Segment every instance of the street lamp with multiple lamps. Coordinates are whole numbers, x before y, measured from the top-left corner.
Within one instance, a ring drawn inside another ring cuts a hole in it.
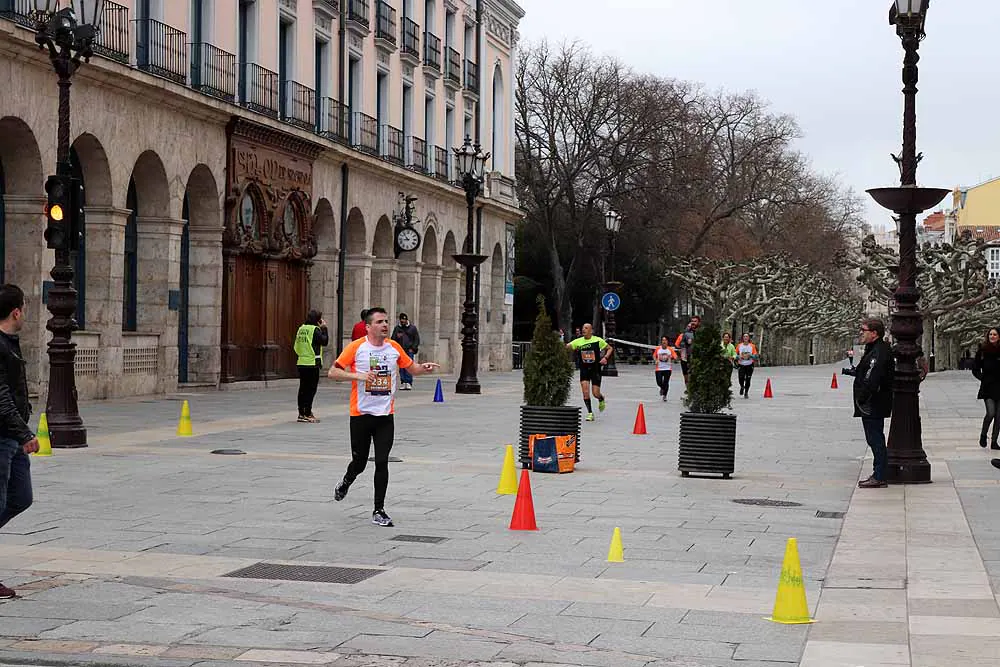
[[[471,143],[470,137],[466,136],[464,143],[460,148],[453,149],[456,159],[459,180],[465,191],[467,203],[467,234],[462,254],[452,255],[456,262],[465,267],[465,298],[462,317],[462,361],[460,375],[456,385],[456,392],[460,394],[480,394],[480,386],[477,375],[478,365],[478,315],[474,289],[474,277],[476,268],[488,258],[484,255],[475,254],[474,233],[474,211],[476,199],[481,192],[486,162],[490,156],[489,152],[484,153],[478,143],[474,147]]]
[[[605,223],[608,234],[608,253],[610,260],[607,265],[609,267],[605,284],[605,293],[612,292],[616,293],[623,284],[614,280],[615,243],[620,227],[623,216],[610,208],[605,215]],[[614,336],[616,327],[614,311],[605,309],[605,328],[604,335],[606,339]],[[615,361],[615,356],[613,353],[604,370],[604,376],[617,377],[618,373]]]
[[[924,25],[930,0],[895,0],[890,9],[889,23],[895,26],[904,50],[903,84],[904,106],[902,154],[893,157],[900,169],[900,187],[871,189],[869,193],[880,205],[896,214],[899,226],[899,252],[898,285],[894,293],[895,311],[891,318],[890,331],[895,342],[896,369],[893,386],[892,416],[888,441],[887,481],[894,483],[927,483],[931,481],[931,468],[923,449],[918,397],[919,387],[919,373],[916,363],[920,348],[919,343],[923,333],[922,316],[918,308],[920,292],[916,285],[916,216],[938,204],[949,193],[947,189],[923,188],[916,186],[917,165],[923,156],[916,153],[916,100],[918,76],[919,46],[925,34]]]
[[[71,341],[72,332],[77,328],[75,316],[77,293],[73,286],[73,269],[70,263],[70,251],[75,248],[82,219],[81,183],[73,177],[70,156],[70,89],[72,77],[83,62],[89,61],[103,14],[105,0],[73,0],[69,2],[54,0],[34,0],[35,40],[41,49],[45,49],[58,76],[59,87],[56,174],[47,178],[46,189],[48,194],[46,240],[47,246],[55,251],[55,262],[50,274],[54,282],[47,295],[47,305],[52,316],[45,326],[53,335],[48,344],[49,374],[46,410],[52,446],[58,448],[87,447],[87,434],[78,410],[75,371],[76,344]]]

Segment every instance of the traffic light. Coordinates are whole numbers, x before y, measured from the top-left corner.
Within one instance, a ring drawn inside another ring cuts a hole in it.
[[[46,182],[45,187],[48,198],[46,209],[47,224],[44,234],[48,249],[68,250],[70,246],[70,218],[72,214],[71,198],[72,178],[66,175],[50,175]]]

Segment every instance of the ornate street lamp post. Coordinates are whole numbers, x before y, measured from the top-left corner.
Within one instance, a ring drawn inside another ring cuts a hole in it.
[[[622,216],[614,210],[609,209],[605,215],[605,222],[608,235],[608,254],[610,258],[606,281],[604,287],[606,292],[616,292],[623,284],[614,280],[615,243],[617,234],[620,229]],[[614,311],[605,309],[605,338],[610,338],[616,335],[616,325]],[[616,354],[612,355],[604,370],[604,376],[617,377],[618,372],[615,360]]]
[[[916,216],[940,202],[950,191],[945,189],[916,187],[916,167],[923,156],[916,153],[916,100],[918,76],[919,44],[925,35],[924,26],[930,0],[896,0],[890,9],[890,24],[895,26],[904,50],[903,87],[904,98],[903,143],[901,156],[893,156],[901,172],[900,187],[867,190],[881,206],[895,212],[899,222],[899,252],[898,285],[894,293],[895,312],[891,316],[891,333],[895,342],[896,369],[893,390],[892,416],[888,444],[888,462],[887,481],[897,483],[927,483],[931,481],[931,468],[923,449],[918,397],[919,377],[916,359],[920,350],[919,341],[923,333],[922,318],[918,305],[920,293],[916,285]]]
[[[465,298],[462,317],[462,360],[460,376],[455,387],[458,394],[480,394],[480,388],[477,376],[478,364],[478,316],[474,288],[474,276],[477,267],[486,260],[488,256],[475,254],[474,233],[474,210],[476,198],[481,190],[485,165],[491,153],[483,153],[479,144],[472,146],[468,135],[462,147],[453,149],[456,157],[458,175],[466,194],[467,204],[467,234],[462,254],[453,255],[454,260],[465,267]]]
[[[57,0],[35,0],[36,42],[41,49],[47,49],[52,64],[58,76],[59,85],[56,175],[46,183],[51,205],[47,211],[50,223],[45,235],[49,246],[55,250],[55,263],[51,273],[53,285],[48,294],[47,302],[51,316],[45,327],[53,334],[48,344],[49,376],[46,409],[52,447],[75,448],[87,446],[87,434],[78,410],[75,371],[76,344],[71,341],[72,332],[77,328],[75,316],[77,293],[73,286],[73,269],[70,263],[70,251],[75,246],[81,220],[80,215],[79,183],[73,179],[70,161],[70,80],[83,61],[89,61],[103,14],[104,0],[75,0],[61,3]],[[70,204],[68,220],[63,219],[65,208],[51,206],[52,198],[66,195]]]

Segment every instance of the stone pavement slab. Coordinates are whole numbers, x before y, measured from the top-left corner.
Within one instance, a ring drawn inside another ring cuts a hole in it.
[[[946,665],[946,651],[957,651],[973,665],[990,653],[999,615],[991,585],[1000,574],[1000,521],[989,509],[1000,489],[979,449],[965,445],[978,414],[964,374],[935,374],[924,384],[925,436],[935,467],[935,485],[861,493],[854,489],[867,452],[858,424],[850,416],[850,388],[829,389],[830,367],[760,369],[773,380],[775,399],[735,399],[739,428],[735,479],[681,478],[676,470],[680,378],[668,403],[659,402],[649,367],[623,366],[621,377],[607,381],[608,410],[584,426],[581,465],[573,475],[531,476],[539,532],[508,531],[513,497],[494,494],[505,443],[516,442],[520,374],[485,374],[482,397],[447,395],[445,404],[432,403],[433,382],[399,395],[388,504],[398,528],[386,530],[370,526],[371,468],[364,473],[343,503],[331,503],[332,488],[349,459],[345,386],[322,385],[316,402],[320,425],[294,424],[294,388],[189,395],[196,436],[174,437],[181,396],[83,405],[92,446],[33,460],[37,505],[0,532],[0,579],[21,586],[24,598],[0,604],[0,660],[187,666],[331,664],[337,667],[490,667],[574,665],[725,667],[864,665]],[[798,537],[807,599],[820,622],[809,627],[768,624],[786,539]],[[382,573],[355,585],[236,579],[221,576],[259,561],[378,568]],[[622,528],[626,563],[605,562],[612,528]],[[640,400],[644,403],[649,436],[633,436],[630,429]],[[786,500],[796,505],[778,508],[734,503],[746,499]],[[399,534],[445,537],[436,544],[394,541]],[[212,456],[211,450],[231,447],[247,452],[241,456]],[[845,519],[820,517],[819,512],[847,512]]]

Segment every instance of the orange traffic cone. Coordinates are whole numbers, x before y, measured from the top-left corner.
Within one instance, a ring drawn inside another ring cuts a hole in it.
[[[837,376],[835,372],[832,377],[831,388],[832,389],[838,389],[838,385]]]
[[[536,523],[531,492],[529,475],[527,470],[522,470],[514,508],[510,524],[508,529],[515,530],[538,530]]]
[[[773,398],[773,394],[772,390],[771,381],[769,377],[767,380],[763,397],[767,399]]]
[[[643,435],[647,434],[644,413],[644,408],[642,403],[639,403],[638,409],[633,431],[633,434],[638,435]]]

